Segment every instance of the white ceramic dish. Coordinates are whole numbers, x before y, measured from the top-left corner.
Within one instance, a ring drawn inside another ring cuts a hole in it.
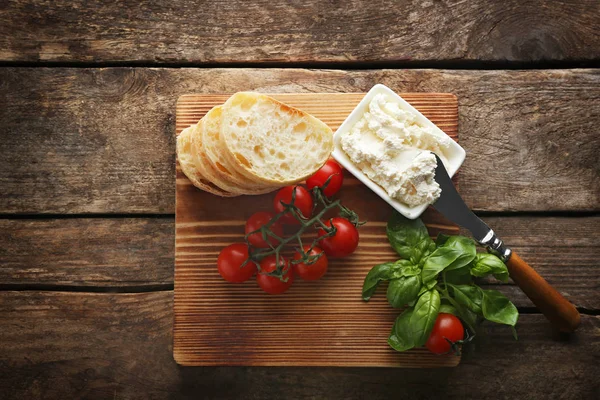
[[[385,190],[365,175],[352,161],[341,148],[340,141],[341,137],[348,132],[361,118],[368,109],[369,104],[375,95],[382,93],[385,94],[398,103],[401,109],[415,114],[418,122],[422,125],[427,127],[431,127],[434,134],[449,136],[397,94],[389,88],[381,84],[377,84],[370,90],[356,107],[349,115],[334,134],[334,150],[332,155],[339,163],[400,213],[410,219],[417,219],[425,210],[428,205],[423,205],[416,207],[410,207],[389,197]],[[448,163],[445,166],[451,178],[460,167],[464,161],[466,154],[465,150],[452,139],[449,150],[446,155]]]

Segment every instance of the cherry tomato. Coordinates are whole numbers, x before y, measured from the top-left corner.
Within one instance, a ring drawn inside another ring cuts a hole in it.
[[[217,263],[218,271],[223,278],[229,282],[234,283],[239,283],[244,282],[254,275],[257,270],[256,266],[253,262],[249,262],[241,268],[241,266],[248,257],[248,246],[244,243],[234,243],[222,249],[218,257]]]
[[[303,263],[292,264],[294,273],[304,280],[310,281],[311,280],[317,280],[321,278],[326,272],[328,266],[328,262],[326,254],[322,254],[316,262],[312,264],[307,265]],[[314,247],[309,254],[313,256],[323,253],[322,249],[318,247]],[[299,260],[303,257],[298,251],[294,256],[294,260]],[[304,246],[304,251],[307,252],[310,248],[310,246]]]
[[[295,187],[295,199],[294,204],[300,211],[305,218],[309,218],[311,216],[313,205],[313,200],[311,194],[303,186],[288,186],[279,190],[274,199],[274,208],[276,213],[280,213],[285,209],[281,202],[288,204],[292,202],[292,194]],[[293,225],[297,225],[301,223],[290,213],[287,213],[281,217],[279,221]]]
[[[245,226],[245,233],[248,234],[251,232],[259,229],[273,218],[274,214],[269,212],[257,212],[248,219]],[[250,244],[256,247],[263,248],[269,248],[269,242],[272,246],[276,246],[279,242],[274,238],[268,235],[268,244],[262,237],[261,232],[256,232],[248,237]],[[282,238],[283,232],[283,225],[279,224],[279,220],[270,226],[271,231],[278,236]]]
[[[330,176],[332,176],[330,181],[327,186],[323,191],[326,196],[331,196],[337,193],[341,188],[343,181],[343,176],[342,169],[338,163],[330,159],[312,176],[305,181],[309,190],[317,186],[322,187]]]
[[[263,291],[270,294],[280,294],[288,290],[293,282],[293,275],[292,268],[289,267],[289,262],[281,256],[279,260],[285,263],[287,271],[283,277],[288,279],[285,283],[277,277],[265,275],[262,272],[266,273],[274,271],[276,268],[276,256],[272,255],[264,258],[260,263],[261,273],[257,273],[257,282]]]
[[[431,333],[425,345],[433,354],[441,354],[448,353],[451,348],[451,344],[446,339],[450,340],[451,342],[455,342],[464,339],[464,329],[460,320],[455,315],[444,313],[437,314],[438,315]]]
[[[323,239],[318,242],[320,247],[324,250],[327,255],[331,257],[344,257],[354,252],[358,246],[359,238],[358,230],[346,219],[340,217],[336,217],[324,222],[326,226],[331,227],[331,222],[337,230],[334,236],[328,237]],[[321,228],[318,233],[319,237],[326,235],[328,233]]]

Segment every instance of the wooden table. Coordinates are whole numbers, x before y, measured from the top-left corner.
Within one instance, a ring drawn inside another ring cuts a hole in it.
[[[0,5],[0,399],[130,398],[358,398],[544,398],[577,399],[599,397],[600,355],[600,212],[600,63],[600,3],[596,0],[564,1],[315,1],[166,1],[140,2],[12,0]],[[461,172],[461,190],[469,205],[582,312],[582,325],[570,338],[554,332],[541,314],[513,284],[495,285],[516,303],[521,313],[516,343],[506,328],[491,325],[469,350],[458,368],[431,370],[332,368],[180,368],[172,359],[174,223],[174,114],[178,95],[256,90],[268,92],[364,92],[377,82],[403,92],[450,92],[459,96],[459,139],[469,154]]]

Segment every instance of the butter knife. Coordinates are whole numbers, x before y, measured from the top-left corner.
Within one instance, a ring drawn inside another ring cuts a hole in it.
[[[437,164],[435,172],[435,179],[442,189],[440,198],[432,206],[449,220],[469,230],[476,241],[483,245],[491,252],[499,256],[505,263],[512,279],[541,311],[553,325],[563,332],[574,332],[580,324],[580,315],[576,308],[557,291],[531,267],[514,252],[507,248],[492,230],[468,208],[454,186],[440,158],[436,154]]]

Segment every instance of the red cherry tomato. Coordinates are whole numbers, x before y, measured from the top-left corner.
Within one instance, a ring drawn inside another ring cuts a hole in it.
[[[285,209],[281,202],[288,204],[292,203],[292,194],[295,187],[295,199],[294,204],[300,211],[305,218],[309,218],[311,216],[313,205],[313,200],[311,194],[303,186],[288,186],[279,190],[274,199],[274,209],[276,213],[280,213]],[[281,217],[279,221],[288,224],[296,225],[301,223],[290,213],[287,213]]]
[[[241,266],[248,257],[248,246],[244,243],[234,243],[222,249],[218,257],[217,263],[218,271],[223,278],[229,282],[234,283],[239,283],[244,282],[254,275],[257,269],[256,265],[252,262],[249,262],[241,268]]]
[[[328,237],[323,239],[318,242],[320,247],[324,250],[327,255],[331,257],[344,257],[354,252],[358,246],[359,238],[358,230],[346,219],[340,217],[336,217],[324,222],[326,226],[331,227],[331,222],[337,230],[334,236]],[[319,237],[326,235],[328,233],[321,228],[318,233]]]
[[[257,212],[248,219],[245,226],[245,233],[248,234],[251,232],[259,229],[273,218],[274,214],[269,212]],[[248,240],[252,246],[260,248],[269,248],[269,242],[272,246],[276,246],[279,242],[274,238],[268,235],[268,244],[262,237],[261,232],[256,232],[248,237]],[[282,238],[283,232],[283,227],[278,221],[270,226],[271,231],[278,236]]]
[[[327,186],[323,191],[326,196],[331,196],[337,193],[341,188],[343,181],[343,176],[342,169],[338,163],[333,160],[328,160],[315,174],[306,180],[306,183],[309,190],[312,190],[315,186],[322,187],[331,175],[331,179]]]
[[[316,262],[312,264],[307,265],[303,263],[292,264],[294,273],[303,279],[308,281],[313,280],[317,280],[321,278],[326,272],[328,266],[328,262],[326,254],[322,254]],[[314,247],[309,254],[313,256],[323,253],[322,249],[318,247]],[[299,260],[303,257],[298,251],[294,256],[294,260]],[[304,246],[304,251],[307,252],[310,248],[310,246]]]
[[[455,315],[444,313],[437,314],[438,315],[431,333],[425,345],[433,354],[441,354],[448,353],[451,348],[451,344],[446,339],[450,340],[451,342],[455,342],[464,339],[464,328],[460,320]]]
[[[281,256],[279,261],[285,263],[284,271],[286,271],[284,277],[288,279],[285,283],[277,277],[265,275],[264,273],[273,272],[276,268],[276,256],[272,255],[264,258],[260,263],[261,272],[257,274],[257,282],[263,291],[270,294],[280,294],[288,290],[293,282],[293,275],[292,268],[289,267],[289,262]]]

